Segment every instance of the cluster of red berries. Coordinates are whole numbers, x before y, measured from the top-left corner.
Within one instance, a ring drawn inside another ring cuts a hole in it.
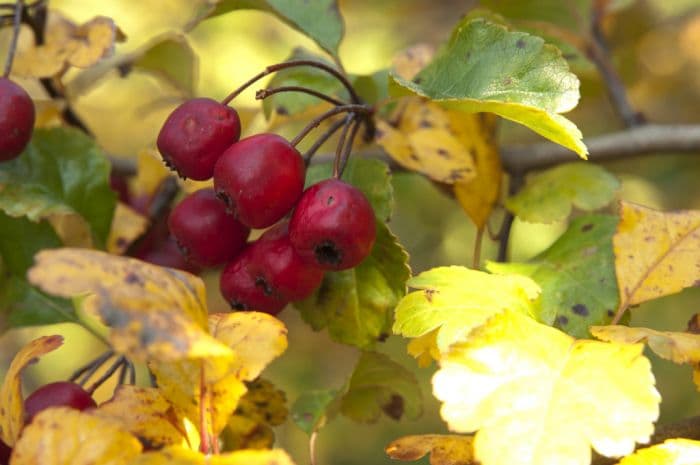
[[[213,177],[214,189],[203,189],[188,196],[174,208],[169,217],[170,230],[187,260],[201,267],[213,267],[226,264],[220,279],[221,293],[234,309],[264,311],[275,315],[290,302],[306,298],[320,285],[325,271],[337,271],[355,267],[370,253],[376,235],[374,213],[363,193],[353,186],[335,178],[324,180],[304,190],[305,166],[302,156],[289,141],[273,133],[258,134],[240,140],[240,120],[235,109],[211,99],[199,98],[187,101],[174,110],[163,125],[157,140],[157,146],[166,164],[184,178],[206,180]],[[250,230],[269,228],[257,241],[246,243]],[[291,219],[284,219],[291,211]]]
[[[35,108],[32,100],[23,88],[6,77],[0,77],[0,162],[11,160],[17,157],[23,152],[31,138],[35,120]]]

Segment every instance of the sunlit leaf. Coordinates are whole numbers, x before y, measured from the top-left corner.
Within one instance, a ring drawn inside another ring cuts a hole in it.
[[[473,448],[473,436],[427,434],[423,435],[406,436],[391,442],[385,449],[390,458],[405,461],[412,461],[417,460],[430,453],[430,465],[462,465],[475,463]]]
[[[309,435],[325,426],[330,421],[335,417],[339,409],[339,397],[340,391],[333,389],[327,389],[325,390],[315,390],[304,392],[295,402],[292,407],[292,419],[297,426]]]
[[[653,422],[658,418],[660,397],[655,388],[650,363],[642,354],[643,345],[606,343],[588,340],[576,340],[558,330],[539,323],[518,313],[508,311],[495,316],[486,324],[475,330],[466,342],[455,344],[440,363],[440,369],[433,378],[433,394],[442,402],[441,415],[452,430],[464,433],[477,431],[474,444],[476,460],[487,465],[550,464],[588,465],[591,460],[591,447],[604,456],[619,456],[631,453],[637,443],[648,442],[653,431]]]
[[[363,352],[353,372],[347,390],[341,400],[341,412],[346,416],[356,421],[375,423],[383,414],[395,420],[399,420],[403,418],[416,419],[422,413],[422,400],[419,386],[413,373],[383,354],[375,352]]]
[[[159,392],[156,388],[139,387],[128,385],[122,385],[117,387],[111,399],[99,405],[97,409],[90,411],[94,415],[117,423],[123,428],[138,438],[142,444],[147,444],[149,448],[156,449],[170,445],[182,444],[186,436],[183,425],[170,404]]]
[[[138,153],[136,161],[137,163],[137,172],[130,186],[133,193],[133,197],[146,196],[152,196],[167,177],[173,174],[165,165],[159,153],[153,149],[144,149]]]
[[[589,337],[588,327],[592,325],[610,323],[618,304],[618,295],[612,247],[612,238],[618,222],[618,217],[599,215],[585,215],[574,220],[564,234],[546,250],[526,263],[506,263],[488,262],[487,269],[492,272],[502,274],[520,274],[531,277],[542,288],[541,301],[541,321],[547,324],[555,324],[568,334],[577,337]]]
[[[130,245],[146,231],[149,223],[147,218],[126,205],[119,202],[115,210],[109,235],[107,239],[107,252],[120,255],[124,254]]]
[[[407,284],[411,287],[419,290],[410,293],[400,301],[396,308],[395,321],[393,328],[393,333],[413,338],[421,336],[437,329],[436,343],[440,353],[446,352],[450,345],[466,338],[473,329],[483,324],[492,316],[505,310],[511,310],[535,317],[538,313],[538,299],[540,292],[539,286],[528,277],[516,275],[495,275],[458,266],[433,268],[410,279]]]
[[[429,332],[410,340],[407,346],[407,353],[416,359],[417,362],[420,367],[428,367],[434,359],[436,361],[440,359],[440,351],[437,345],[437,336],[440,330],[439,327]]]
[[[620,309],[663,296],[679,292],[686,287],[695,286],[700,282],[700,211],[696,210],[669,212],[662,212],[638,205],[625,202],[620,202],[620,222],[613,240],[616,271],[620,296]]]
[[[388,337],[392,320],[392,311],[406,291],[406,281],[410,275],[407,254],[384,224],[377,221],[377,237],[371,254],[357,267],[344,271],[327,273],[319,289],[310,297],[294,304],[301,312],[303,319],[316,330],[327,328],[332,339],[342,343],[364,348],[372,347],[378,341]]]
[[[10,446],[15,445],[24,424],[24,402],[22,394],[21,373],[24,368],[37,361],[39,357],[56,349],[63,343],[63,338],[58,335],[40,337],[26,344],[14,357],[4,377],[0,392],[0,440]]]
[[[569,70],[558,49],[545,43],[541,38],[524,33],[508,31],[505,27],[479,19],[466,18],[454,31],[449,42],[428,66],[410,81],[392,75],[390,89],[394,95],[418,95],[439,101],[442,105],[470,112],[491,112],[524,125],[543,136],[578,153],[581,157],[585,157],[587,150],[581,139],[582,135],[573,123],[559,114],[576,106],[579,96],[579,81]]]
[[[691,465],[697,463],[700,456],[700,441],[681,438],[666,440],[664,443],[637,450],[634,454],[625,457],[616,465]]]
[[[38,129],[22,156],[0,165],[0,210],[13,217],[25,216],[34,222],[58,215],[80,215],[90,227],[96,245],[103,248],[108,235],[116,202],[116,195],[109,187],[110,164],[93,139],[76,129],[69,128]]]
[[[528,180],[526,184],[516,195],[506,199],[505,206],[522,220],[529,222],[549,223],[566,219],[574,207],[586,211],[592,211],[602,208],[611,202],[620,186],[619,182],[610,172],[599,166],[590,163],[578,162],[560,165],[537,174]]]
[[[142,448],[138,440],[127,431],[111,421],[83,412],[64,407],[46,409],[40,412],[24,430],[13,451],[12,465],[95,465],[127,465],[138,456]]]
[[[137,459],[130,463],[130,465],[294,465],[294,463],[288,455],[282,449],[262,450],[243,450],[227,453],[207,455],[182,447],[172,446],[156,452],[148,452],[139,456]]]
[[[18,50],[13,64],[12,71],[23,76],[40,77],[51,77],[64,71],[70,66],[75,66],[79,68],[86,68],[111,55],[114,51],[114,43],[124,40],[124,36],[112,19],[102,16],[98,16],[79,26],[63,16],[54,9],[49,13],[43,44]]]
[[[339,45],[344,33],[344,23],[339,11],[337,0],[306,0],[302,8],[295,0],[217,0],[212,2],[215,6],[209,17],[215,16],[227,13],[234,10],[245,9],[252,9],[270,12],[293,28],[305,34],[313,40],[322,48],[333,56],[337,56]]]

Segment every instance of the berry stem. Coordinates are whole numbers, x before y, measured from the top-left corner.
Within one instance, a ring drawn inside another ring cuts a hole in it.
[[[128,361],[124,355],[118,357],[110,367],[106,370],[104,374],[93,383],[86,391],[91,395],[93,395],[97,388],[98,388],[112,376],[120,367],[124,366]]]
[[[80,368],[73,373],[68,380],[71,382],[76,382],[80,377],[84,378],[80,381],[76,383],[82,386],[85,384],[90,377],[103,365],[111,358],[114,356],[114,352],[110,350],[105,352],[84,366]]]
[[[345,105],[346,103],[331,96],[315,90],[301,86],[279,86],[281,87],[263,89],[256,91],[256,99],[261,100],[266,98],[274,94],[282,92],[300,92],[308,94],[329,102],[337,106]]]
[[[345,119],[341,119],[332,124],[326,131],[325,133],[321,135],[307,151],[304,155],[304,161],[307,168],[310,164],[311,159],[316,152],[339,128],[345,124]]]
[[[13,32],[4,68],[3,77],[7,78],[10,74],[15,53],[20,29],[22,13],[24,9],[24,0],[16,0],[13,22]]]
[[[338,178],[342,177],[342,175],[345,169],[351,153],[354,142],[354,140],[363,120],[356,118],[351,128],[349,138],[345,142],[344,149],[341,158],[338,174]]]
[[[347,90],[353,103],[358,104],[362,102],[360,98],[345,75],[336,69],[324,63],[312,60],[293,60],[268,66],[261,72],[254,76],[236,89],[221,101],[222,104],[226,105],[246,89],[259,80],[272,73],[289,68],[303,66],[311,66],[322,70],[330,74],[338,80]]]
[[[337,114],[346,112],[351,113],[361,113],[368,114],[372,112],[372,108],[368,105],[356,104],[350,104],[338,106],[329,110],[312,120],[290,143],[292,146],[296,146],[310,131],[319,126],[321,122]]]
[[[340,163],[344,149],[347,135],[349,129],[352,123],[354,118],[354,114],[350,112],[343,121],[343,128],[341,134],[340,132],[338,143],[337,143],[333,166],[333,178],[339,179],[340,173]]]

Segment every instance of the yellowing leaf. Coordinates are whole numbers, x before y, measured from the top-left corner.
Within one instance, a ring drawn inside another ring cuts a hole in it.
[[[619,309],[623,311],[628,307],[642,302],[678,292],[687,287],[700,284],[700,211],[694,210],[671,212],[662,212],[621,201],[620,212],[621,219],[613,239],[616,272],[620,297]]]
[[[182,444],[186,436],[182,423],[178,418],[173,408],[157,389],[127,385],[119,385],[111,399],[99,405],[97,409],[91,411],[92,415],[110,420],[136,436],[142,443],[156,449],[171,445]]]
[[[258,377],[264,368],[273,360],[283,353],[287,347],[287,330],[282,322],[269,314],[258,312],[235,312],[231,313],[217,313],[209,315],[209,325],[211,334],[218,340],[233,350],[237,356],[233,373],[240,380],[252,380]]]
[[[12,465],[127,465],[141,452],[142,446],[136,438],[120,427],[108,420],[83,412],[64,407],[46,409],[39,413],[24,430],[13,451]]]
[[[131,243],[142,235],[145,231],[148,225],[148,219],[128,206],[120,202],[116,207],[111,227],[107,241],[107,251],[112,254],[116,254],[120,255],[125,253]]]
[[[678,363],[700,363],[700,334],[696,334],[681,332],[675,332],[659,331],[647,328],[637,328],[615,325],[611,326],[593,326],[589,329],[595,337],[602,340],[628,344],[637,343],[646,343],[656,354],[665,359]]]
[[[44,43],[24,50],[19,50],[13,64],[13,71],[20,75],[36,77],[50,77],[61,73],[69,66],[85,68],[90,66],[113,53],[115,42],[123,40],[123,35],[112,19],[101,16],[96,17],[86,23],[79,26],[59,14],[55,11],[51,11],[47,23]]]
[[[468,436],[427,434],[429,435],[420,435],[406,436],[395,440],[386,447],[385,452],[393,459],[408,461],[418,460],[430,452],[430,465],[462,465],[475,463],[473,448],[473,436]]]
[[[463,124],[459,127],[465,130],[464,138],[469,138],[475,146],[473,152],[476,171],[476,176],[468,181],[459,181],[454,184],[454,193],[459,203],[474,223],[478,229],[483,229],[500,195],[502,175],[502,167],[500,157],[495,144],[495,125],[496,119],[495,115],[487,113],[470,114],[463,113]]]
[[[267,450],[242,450],[234,452],[215,455],[206,455],[183,447],[174,446],[155,452],[149,452],[141,455],[129,465],[294,465],[290,457],[283,451],[279,449]]]
[[[409,337],[419,337],[437,329],[436,341],[439,352],[446,352],[450,345],[467,337],[472,330],[485,322],[495,314],[508,309],[533,316],[537,315],[537,300],[540,290],[536,283],[529,278],[517,275],[494,275],[462,267],[453,266],[435,268],[410,279],[407,284],[411,287],[422,290],[410,293],[401,300],[396,308],[395,321],[393,328],[394,333]]]
[[[159,153],[152,149],[144,149],[138,153],[137,160],[137,173],[130,183],[130,189],[133,193],[134,197],[141,196],[152,196],[166,178],[173,173],[165,166]]]
[[[700,441],[680,438],[667,440],[663,443],[639,450],[621,460],[617,465],[695,465],[700,463]]]
[[[539,464],[588,465],[591,459],[590,446],[604,456],[620,456],[633,452],[636,442],[643,443],[648,441],[653,431],[653,423],[658,417],[660,396],[656,391],[649,361],[642,354],[643,345],[617,344],[575,339],[553,328],[538,323],[518,313],[508,311],[494,316],[488,323],[472,332],[467,341],[455,345],[441,361],[441,368],[433,378],[433,392],[443,403],[441,414],[452,430],[465,433],[477,431],[474,444],[476,460],[485,465]]]
[[[204,284],[198,277],[177,270],[155,266],[135,259],[117,256],[92,250],[63,248],[43,251],[35,256],[35,265],[27,272],[30,282],[49,294],[65,297],[72,297],[88,293],[92,294],[84,300],[84,309],[91,314],[98,315],[104,324],[110,327],[109,340],[115,350],[137,360],[159,360],[165,362],[187,359],[204,360],[209,374],[217,378],[227,373],[234,356],[230,349],[209,335],[207,329],[207,314]]]
[[[475,142],[468,136],[473,135],[473,130],[464,126],[470,124],[470,118],[465,119],[463,113],[445,110],[437,104],[421,98],[408,98],[402,102],[396,112],[395,120],[391,123],[379,120],[377,124],[376,142],[384,148],[390,156],[400,164],[411,170],[419,172],[437,181],[451,183],[468,181],[475,176],[474,155],[476,149]]]
[[[430,365],[433,360],[439,360],[440,356],[440,352],[437,346],[437,336],[439,329],[434,330],[415,338],[411,340],[407,346],[407,353],[417,359],[417,362],[420,367],[426,367]]]
[[[396,54],[392,59],[392,71],[397,75],[404,79],[410,80],[424,68],[432,59],[436,50],[433,45],[425,43],[421,43],[410,47]]]
[[[130,465],[205,465],[207,462],[207,456],[199,452],[180,446],[170,446],[158,451],[144,453],[131,462]]]
[[[17,440],[24,424],[24,403],[22,395],[21,378],[21,372],[27,366],[37,361],[38,357],[57,349],[63,342],[63,338],[58,335],[43,336],[28,343],[15,355],[5,376],[0,391],[0,440],[12,447]]]

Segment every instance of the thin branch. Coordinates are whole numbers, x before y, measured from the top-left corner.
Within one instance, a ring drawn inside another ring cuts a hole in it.
[[[338,106],[347,104],[331,96],[307,87],[299,86],[278,86],[280,87],[261,89],[256,91],[255,98],[258,100],[262,100],[277,93],[286,92],[299,92],[308,94],[331,103]]]
[[[338,178],[341,178],[350,157],[355,138],[363,120],[359,118],[355,118],[352,124],[351,130],[349,135],[344,144],[343,151],[341,157],[338,173]]]
[[[502,225],[499,234],[499,243],[497,259],[498,262],[505,262],[508,258],[508,248],[511,234],[511,230],[514,219],[514,214],[510,211],[504,208],[504,216]],[[524,177],[521,175],[512,175],[509,181],[508,191],[510,196],[515,195],[520,190],[524,183]]]
[[[290,141],[290,145],[295,146],[312,130],[320,125],[325,120],[337,114],[345,112],[350,113],[361,113],[368,114],[372,112],[372,107],[365,105],[350,104],[346,105],[338,106],[329,110],[315,118],[304,127],[294,139]]]
[[[700,152],[700,125],[644,125],[641,126],[583,140],[589,150],[589,160],[595,162],[611,161],[648,154],[669,152],[674,153]],[[516,147],[504,147],[501,152],[504,168],[511,173],[525,173],[533,170],[546,168],[559,164],[578,160],[578,156],[568,149],[556,144],[547,142],[533,145]]]
[[[338,129],[345,124],[345,118],[340,119],[331,125],[314,143],[306,152],[303,157],[307,168],[310,164],[311,160],[313,156],[317,151]]]
[[[13,18],[13,31],[8,53],[6,58],[3,76],[4,78],[8,78],[10,74],[15,53],[20,30],[22,14],[24,9],[24,0],[18,0],[15,6],[15,10]]]

